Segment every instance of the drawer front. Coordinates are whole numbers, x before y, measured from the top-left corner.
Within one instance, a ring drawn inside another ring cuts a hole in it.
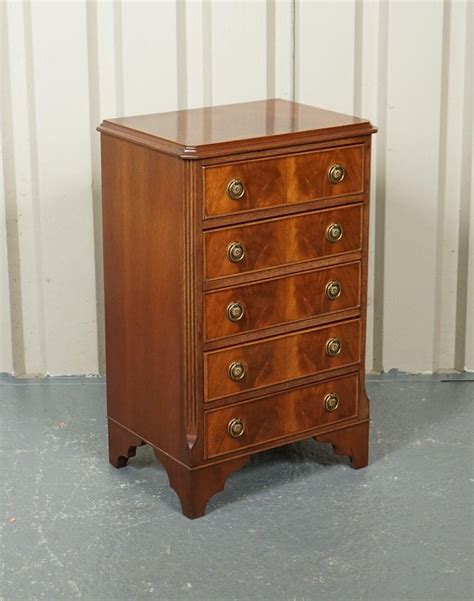
[[[264,221],[259,223],[226,228],[209,232],[204,234],[205,261],[205,271],[207,280],[322,258],[360,250],[362,242],[362,205],[350,205],[340,208],[313,212],[302,215]]]
[[[363,189],[363,145],[349,146],[283,157],[234,163],[216,166],[204,167],[204,192],[206,217],[210,217],[257,209],[260,209],[344,195],[361,193]]]
[[[358,307],[360,303],[360,262],[354,262],[349,264],[336,266],[273,279],[265,282],[231,288],[205,294],[204,299],[205,340],[211,340],[295,321],[309,319],[327,314]]]
[[[205,400],[208,401],[254,389],[320,373],[329,370],[357,363],[360,359],[361,325],[359,319],[323,327],[304,330],[299,332],[271,338],[204,354]],[[338,340],[340,347],[339,352],[335,353]]]
[[[290,391],[206,412],[205,417],[206,457],[211,457],[269,442],[288,436],[309,431],[318,427],[351,418],[357,416],[359,387],[358,374],[348,376]]]

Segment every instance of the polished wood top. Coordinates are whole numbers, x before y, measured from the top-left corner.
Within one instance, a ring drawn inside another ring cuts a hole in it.
[[[259,101],[113,119],[106,120],[97,128],[101,132],[186,158],[200,158],[250,150],[267,148],[374,133],[375,129],[367,120],[281,99]]]

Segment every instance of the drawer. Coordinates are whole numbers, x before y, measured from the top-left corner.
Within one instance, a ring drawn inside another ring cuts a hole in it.
[[[210,217],[303,202],[352,194],[357,194],[363,192],[363,165],[364,145],[353,145],[306,153],[297,154],[282,157],[231,163],[223,165],[204,167],[204,186],[205,216]]]
[[[262,221],[258,223],[225,228],[204,233],[205,269],[205,276],[207,280],[323,258],[360,250],[362,242],[362,204],[355,204],[338,208],[313,212],[295,216]]]
[[[299,321],[358,307],[360,303],[360,262],[346,264],[277,278],[254,284],[248,284],[204,294],[204,324],[205,340],[212,340],[291,322]]]
[[[204,400],[208,401],[315,374],[357,363],[360,359],[361,325],[358,319],[322,327],[307,329],[295,333],[278,336],[221,350],[204,353]]]
[[[311,431],[318,427],[355,417],[358,409],[359,382],[357,373],[341,378],[245,402],[206,412],[205,417],[205,441],[207,458],[274,441],[292,435]]]

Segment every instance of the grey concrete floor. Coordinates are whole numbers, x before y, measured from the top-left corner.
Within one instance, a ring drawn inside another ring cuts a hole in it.
[[[166,474],[146,447],[120,471],[107,464],[104,383],[100,378],[53,378],[35,381],[0,378],[0,402],[2,421],[3,574],[1,592],[5,601],[83,599],[88,601],[189,600],[203,601],[250,600],[399,601],[474,600],[472,567],[473,545],[473,382],[439,378],[386,375],[368,378],[367,388],[372,401],[371,465],[360,471],[349,469],[347,459],[334,456],[330,446],[307,441],[261,454],[228,480],[225,491],[212,499],[206,517],[191,521],[181,515],[176,495],[168,486]]]

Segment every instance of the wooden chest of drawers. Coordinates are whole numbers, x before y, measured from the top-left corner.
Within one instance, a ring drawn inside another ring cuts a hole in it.
[[[103,121],[99,129],[102,135],[102,160],[108,417],[110,462],[122,468],[140,444],[149,444],[163,465],[188,517],[202,516],[210,496],[222,489],[229,474],[244,465],[252,453],[309,437],[332,443],[337,453],[348,455],[354,468],[367,466],[369,409],[364,387],[364,370],[369,186],[371,135],[376,130],[368,121],[286,101],[273,100]]]

